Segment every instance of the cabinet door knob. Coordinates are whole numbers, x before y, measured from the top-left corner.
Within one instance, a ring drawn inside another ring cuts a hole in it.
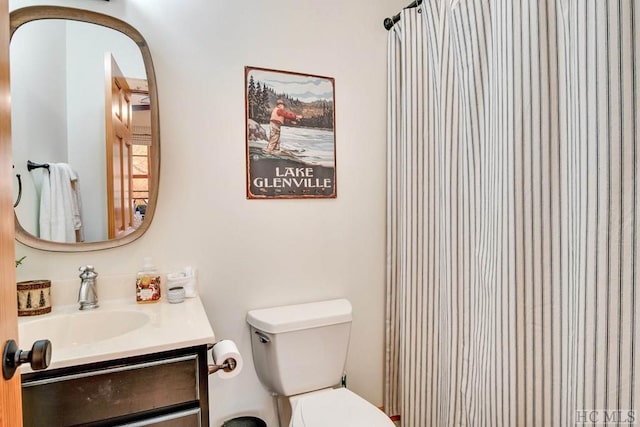
[[[14,340],[8,340],[5,344],[3,352],[2,369],[4,379],[11,379],[20,365],[28,362],[33,370],[39,370],[46,369],[49,365],[51,360],[52,346],[50,340],[37,340],[32,346],[31,350],[27,351],[20,350]]]

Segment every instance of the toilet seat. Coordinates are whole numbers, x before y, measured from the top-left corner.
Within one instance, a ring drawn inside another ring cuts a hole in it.
[[[290,427],[324,427],[328,426],[337,427],[393,427],[394,423],[380,410],[366,400],[345,388],[339,388],[298,396],[292,399],[292,413]]]

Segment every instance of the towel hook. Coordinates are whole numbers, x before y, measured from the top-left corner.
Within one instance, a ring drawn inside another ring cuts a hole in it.
[[[13,206],[14,208],[17,207],[21,200],[22,190],[21,174],[16,174],[16,177],[18,181],[18,192],[17,199]],[[15,164],[11,167],[15,168]]]

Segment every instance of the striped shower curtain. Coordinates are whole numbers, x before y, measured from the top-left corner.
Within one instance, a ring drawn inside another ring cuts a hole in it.
[[[388,414],[400,416],[402,426],[546,426],[640,424],[640,214],[640,118],[640,4],[632,0],[426,0],[421,7],[403,11],[401,19],[388,34],[387,283],[385,405]]]

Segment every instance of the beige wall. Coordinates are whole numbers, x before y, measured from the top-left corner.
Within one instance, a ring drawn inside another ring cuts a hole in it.
[[[18,270],[18,280],[42,278],[72,279],[80,264],[93,264],[102,276],[136,272],[144,256],[152,256],[159,269],[166,271],[189,264],[198,270],[202,299],[217,337],[235,340],[245,357],[245,370],[231,381],[210,377],[212,426],[238,414],[257,414],[275,426],[271,398],[257,380],[252,363],[246,312],[252,308],[347,296],[354,305],[354,321],[347,369],[349,386],[378,406],[382,404],[384,307],[386,36],[381,20],[405,6],[406,0],[367,1],[225,1],[115,0],[110,1],[76,0],[73,6],[100,11],[128,21],[146,37],[153,55],[159,87],[162,152],[159,209],[147,234],[137,241],[120,249],[81,254],[51,254],[16,245],[17,256],[28,255],[25,265]],[[250,201],[245,199],[244,102],[244,68],[248,65],[335,77],[338,199],[332,200],[300,200]],[[11,8],[36,4],[69,5],[67,1],[12,1]]]

